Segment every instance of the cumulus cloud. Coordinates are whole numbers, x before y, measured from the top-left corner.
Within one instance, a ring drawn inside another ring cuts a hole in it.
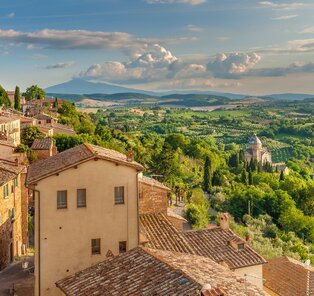
[[[13,12],[9,14],[8,13],[8,18],[14,18],[15,17],[15,13]]]
[[[296,2],[290,3],[276,3],[269,1],[260,1],[259,3],[261,7],[266,8],[270,8],[276,10],[294,10],[302,7],[305,6],[305,3]]]
[[[233,79],[239,78],[245,74],[249,69],[254,67],[261,59],[261,58],[258,54],[253,52],[254,53],[232,53],[228,54],[222,53],[217,55],[215,59],[207,64],[207,69],[212,72],[213,76],[218,78]]]
[[[193,5],[197,5],[202,4],[208,1],[206,0],[146,0],[147,3],[152,4],[173,4],[180,3]]]
[[[46,69],[61,69],[70,67],[76,63],[74,61],[70,61],[68,62],[60,63],[49,65],[46,66]]]
[[[292,19],[298,17],[298,15],[284,15],[286,16],[281,16],[272,18],[272,20],[285,20]]]
[[[187,31],[191,32],[195,32],[195,33],[197,32],[201,32],[205,29],[204,28],[194,25],[187,25],[186,28]]]
[[[48,58],[48,56],[43,54],[33,54],[32,57],[34,59],[43,59]]]

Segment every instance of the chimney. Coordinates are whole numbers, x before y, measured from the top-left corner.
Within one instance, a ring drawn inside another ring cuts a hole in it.
[[[228,213],[221,213],[220,216],[220,228],[225,230],[228,229],[229,229],[229,217]]]
[[[17,157],[15,160],[15,166],[19,166],[19,159]]]
[[[134,154],[132,150],[130,150],[129,152],[128,150],[126,157],[127,155],[127,161],[131,162],[134,161]]]

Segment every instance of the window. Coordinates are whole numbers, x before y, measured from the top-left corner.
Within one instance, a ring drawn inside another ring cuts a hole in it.
[[[125,253],[126,251],[126,241],[123,241],[119,242],[119,253],[122,254],[120,253]]]
[[[91,245],[92,255],[102,254],[101,253],[101,249],[100,247],[101,243],[101,239],[99,238],[97,239],[92,239],[91,241]]]
[[[86,207],[86,189],[77,189],[77,206],[78,208],[82,207]]]
[[[3,197],[6,198],[8,197],[9,193],[9,189],[8,184],[5,184],[3,187]]]
[[[120,187],[115,187],[115,204],[124,204],[124,186],[118,186]]]
[[[18,187],[18,177],[14,179],[14,186],[17,187]]]
[[[57,191],[57,209],[62,209],[67,208],[67,191],[65,190],[63,191]]]

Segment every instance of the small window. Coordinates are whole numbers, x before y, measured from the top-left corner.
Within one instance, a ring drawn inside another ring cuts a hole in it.
[[[20,186],[18,184],[18,177],[14,179],[14,186],[16,187]]]
[[[123,241],[119,242],[119,253],[122,254],[120,253],[125,253],[126,251],[126,241]]]
[[[9,189],[8,184],[5,184],[3,187],[3,197],[6,198],[8,197],[9,193]]]
[[[57,209],[63,209],[67,208],[67,191],[65,190],[63,191],[57,191]]]
[[[82,207],[86,207],[86,189],[77,189],[77,206],[78,208]]]
[[[92,255],[102,254],[101,253],[101,249],[100,247],[101,243],[101,239],[99,238],[97,239],[92,239],[91,241],[91,245]]]
[[[124,186],[118,186],[120,187],[115,187],[115,204],[124,204]]]

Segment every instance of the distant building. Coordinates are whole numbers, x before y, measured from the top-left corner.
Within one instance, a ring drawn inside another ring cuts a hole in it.
[[[4,112],[0,110],[0,140],[4,140],[10,142],[12,142],[17,147],[20,143],[20,120],[19,116],[16,115],[9,112]]]
[[[15,91],[7,91],[7,94],[12,106],[14,105],[14,101]],[[21,95],[20,96],[20,104],[25,104],[25,97]]]
[[[48,158],[57,154],[57,147],[54,145],[53,140],[53,139],[49,137],[47,138],[39,139],[35,139],[31,147],[35,154],[37,159],[39,160]]]
[[[26,189],[24,186],[25,178],[25,167],[20,165],[17,160],[13,162],[4,160],[0,160],[0,270],[4,268],[16,259],[15,257],[21,256],[27,242],[27,223],[28,201],[28,197]]]
[[[131,249],[137,247],[139,243],[138,206],[138,175],[144,168],[130,157],[115,151],[88,144],[83,144],[46,159],[35,162],[29,168],[27,176],[27,184],[33,191],[35,198],[35,295],[59,295],[55,282],[69,275],[91,266],[109,257]]]
[[[262,143],[260,139],[258,138],[256,134],[254,134],[249,140],[249,148],[246,150],[245,155],[245,161],[249,163],[252,159],[255,160],[263,165],[267,163],[272,164],[272,156],[270,152],[268,151],[266,147],[262,147]]]
[[[55,283],[63,296],[108,295],[150,295],[171,296],[175,295],[186,296],[198,295],[207,296],[213,295],[214,296],[241,296],[245,295],[258,296],[267,296],[262,290],[240,278],[236,277],[235,274],[210,259],[191,254],[186,254],[175,252],[149,249],[139,247],[113,258],[111,258],[96,265],[65,278]]]
[[[306,267],[305,264],[289,257],[285,256],[279,258],[273,259],[263,266],[263,274],[265,281],[264,285],[265,289],[270,295],[287,296],[307,296],[314,295],[314,268],[310,266]]]

